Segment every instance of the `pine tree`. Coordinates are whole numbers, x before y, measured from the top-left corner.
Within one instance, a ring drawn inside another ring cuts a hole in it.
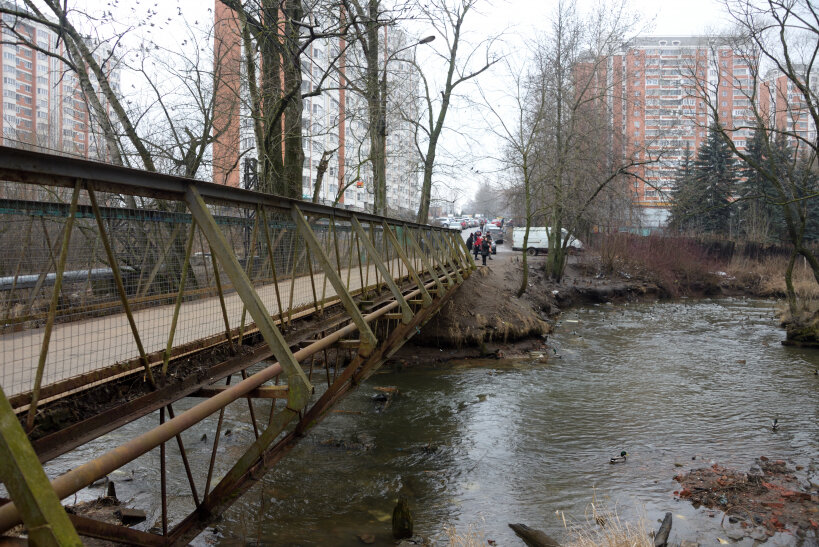
[[[755,131],[746,149],[746,160],[739,171],[737,215],[741,234],[751,241],[764,242],[781,239],[785,229],[781,207],[777,203],[781,201],[776,195],[776,190],[771,186],[770,181],[759,172],[753,165],[762,165],[769,160],[771,153],[771,146],[770,137],[764,126],[759,126]]]
[[[697,217],[698,201],[693,192],[693,161],[689,143],[686,143],[682,161],[676,176],[671,194],[671,203],[669,223],[670,228],[681,231],[697,231]]]
[[[715,127],[710,127],[707,139],[701,146],[689,174],[688,167],[682,167],[671,210],[672,226],[705,233],[729,234],[732,217],[731,203],[736,189],[737,175],[737,164],[732,151]]]

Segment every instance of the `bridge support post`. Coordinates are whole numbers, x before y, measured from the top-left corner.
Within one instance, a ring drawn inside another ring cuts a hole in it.
[[[377,343],[377,339],[341,279],[338,275],[300,209],[293,204],[292,215],[297,228],[322,266],[325,275],[333,286],[345,309],[359,329],[361,344],[359,353],[365,356],[375,349]],[[364,237],[359,236],[359,239],[367,239]]]
[[[470,264],[465,255],[469,253],[461,252],[466,250],[465,244],[460,234],[452,233],[443,237],[450,249],[455,261],[462,267],[462,276],[465,278],[469,277],[471,270]]]
[[[447,287],[450,288],[454,287],[455,283],[443,262],[440,258],[440,251],[435,243],[434,238],[429,237],[425,237],[425,234],[419,230],[419,239],[421,243],[427,244],[431,251],[438,255],[435,258],[438,267],[446,278],[447,282]]]
[[[452,269],[452,273],[455,277],[458,284],[463,283],[464,279],[460,272],[460,266],[455,261],[453,257],[454,249],[449,245],[450,252],[447,252],[447,239],[446,235],[439,237],[436,232],[432,232],[431,238],[441,247],[441,253],[445,260],[449,264]]]
[[[404,226],[408,240],[415,251],[415,252],[419,257],[426,270],[435,282],[439,297],[443,295],[446,291],[442,283],[439,278],[438,274],[426,256],[418,243],[413,236],[412,231],[405,224]]]
[[[52,487],[40,464],[37,456],[4,393],[0,387],[0,478],[8,490],[28,532],[30,544],[46,546],[81,546],[82,543]]]

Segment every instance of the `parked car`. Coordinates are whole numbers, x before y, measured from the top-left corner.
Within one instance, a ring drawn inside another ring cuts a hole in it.
[[[530,227],[530,230],[525,252],[531,256],[534,256],[540,253],[547,253],[549,245],[549,237],[550,229],[546,227]],[[523,241],[526,227],[513,228],[512,250],[523,250]],[[568,244],[570,250],[574,252],[580,251],[584,248],[582,242],[571,235]],[[562,237],[567,236],[567,231],[562,228]]]
[[[504,244],[504,231],[500,228],[492,224],[486,225],[485,231],[491,235],[493,242],[500,244]]]
[[[439,217],[434,220],[434,224],[445,228],[449,228],[450,224],[450,219],[447,217]]]

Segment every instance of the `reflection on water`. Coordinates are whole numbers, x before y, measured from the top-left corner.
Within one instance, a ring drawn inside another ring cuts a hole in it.
[[[506,525],[520,521],[560,536],[562,525],[555,510],[581,520],[593,494],[616,504],[621,517],[634,518],[644,511],[651,526],[666,510],[676,513],[672,541],[690,539],[716,545],[721,521],[674,499],[676,464],[689,468],[716,462],[746,470],[758,455],[787,458],[819,477],[815,456],[819,451],[819,379],[813,373],[819,363],[819,353],[782,347],[771,304],[757,301],[723,300],[596,307],[564,314],[552,340],[558,353],[546,364],[499,361],[434,369],[427,368],[381,373],[347,399],[340,410],[315,430],[263,483],[234,505],[219,526],[225,543],[258,541],[278,545],[360,545],[357,534],[375,534],[378,544],[390,545],[390,514],[399,491],[410,497],[418,533],[435,536],[450,522],[460,530],[475,523],[500,545],[520,544]],[[371,399],[373,385],[396,385],[402,394],[381,414]],[[610,465],[607,459],[625,449],[630,454],[627,464]],[[769,428],[774,416],[785,425],[776,433]],[[327,439],[348,441],[341,449]]]

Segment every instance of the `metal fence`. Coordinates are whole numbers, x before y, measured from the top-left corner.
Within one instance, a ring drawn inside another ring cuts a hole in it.
[[[119,363],[109,374],[163,362],[210,341],[233,341],[255,327],[233,284],[189,210],[183,192],[192,181],[61,158],[38,158],[39,154],[0,150],[0,170],[7,182],[0,183],[0,350],[2,357],[0,385],[17,406],[31,402],[24,394],[53,396],[107,376],[99,372]],[[443,265],[455,239],[437,229],[353,213],[202,183],[194,183],[208,202],[212,218],[270,314],[284,328],[301,312],[319,310],[339,298],[323,269],[329,264],[352,294],[381,287],[383,276],[363,239],[365,235],[392,278],[400,281],[409,274],[386,230],[391,229],[399,246],[419,271],[424,269],[420,254],[427,254],[435,268]],[[294,221],[293,211],[299,206],[325,256],[324,260],[305,243],[304,235]]]

